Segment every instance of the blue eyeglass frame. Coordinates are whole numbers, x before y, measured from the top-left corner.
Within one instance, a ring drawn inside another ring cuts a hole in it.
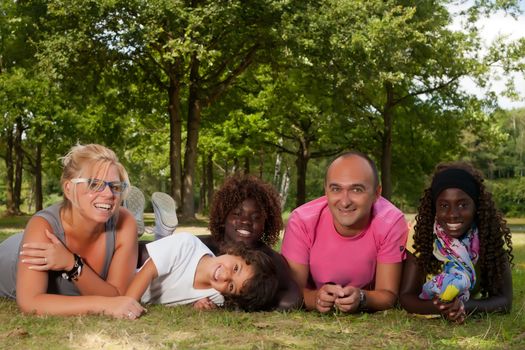
[[[128,186],[129,185],[125,182],[119,181],[107,181],[99,179],[93,178],[75,178],[70,180],[71,182],[75,184],[82,183],[86,183],[88,184],[88,188],[90,191],[97,192],[103,192],[107,185],[108,186],[113,194],[116,195],[120,195],[125,191]],[[98,190],[92,190],[89,185],[94,180],[104,183],[104,186],[102,187]],[[120,192],[114,190],[113,188],[114,184],[118,184],[122,186],[122,191]]]

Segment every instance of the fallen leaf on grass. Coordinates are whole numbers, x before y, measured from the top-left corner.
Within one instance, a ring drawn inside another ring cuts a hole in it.
[[[253,327],[254,326],[257,328],[263,329],[264,328],[270,328],[271,326],[271,324],[266,322],[256,322],[258,323],[253,323]]]

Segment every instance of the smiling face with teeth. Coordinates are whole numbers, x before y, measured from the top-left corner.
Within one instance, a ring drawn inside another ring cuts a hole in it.
[[[325,182],[325,192],[327,199],[328,207],[332,215],[335,229],[341,236],[353,236],[358,234],[364,230],[370,222],[371,218],[373,205],[379,197],[381,193],[381,187],[376,185],[374,173],[368,161],[359,155],[354,154],[349,156],[340,157],[333,161],[327,171]]]
[[[76,207],[87,217],[101,223],[106,222],[115,212],[118,208],[121,199],[119,195],[114,195],[107,184],[102,191],[98,192],[89,190],[87,183],[74,183],[70,181],[65,185],[65,194],[75,207]],[[107,181],[120,181],[119,171],[115,165],[107,163],[97,167],[87,163],[81,174],[87,178],[95,178]]]
[[[211,258],[208,272],[209,276],[209,280],[211,287],[217,290],[224,295],[239,295],[246,281],[253,277],[254,273],[253,266],[247,264],[243,258],[238,256],[227,254],[225,254],[220,256]]]
[[[470,229],[475,218],[476,210],[475,204],[472,198],[462,190],[457,188],[449,188],[442,191],[438,196],[435,203],[436,213],[436,219],[438,223],[445,231],[448,236],[455,238],[459,238]]]
[[[236,207],[230,211],[226,218],[225,225],[225,240],[228,242],[242,242],[251,247],[255,246],[261,239],[264,233],[265,215],[255,200],[248,198],[242,202]]]

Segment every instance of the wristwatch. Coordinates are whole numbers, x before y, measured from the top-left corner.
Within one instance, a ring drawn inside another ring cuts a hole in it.
[[[363,311],[366,310],[367,306],[367,303],[366,294],[361,288],[359,291],[359,302],[358,309],[359,311]]]

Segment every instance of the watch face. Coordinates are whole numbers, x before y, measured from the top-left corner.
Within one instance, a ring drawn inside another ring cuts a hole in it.
[[[362,290],[360,290],[360,294],[359,307],[358,305],[359,310],[362,310],[366,308],[366,293]]]

